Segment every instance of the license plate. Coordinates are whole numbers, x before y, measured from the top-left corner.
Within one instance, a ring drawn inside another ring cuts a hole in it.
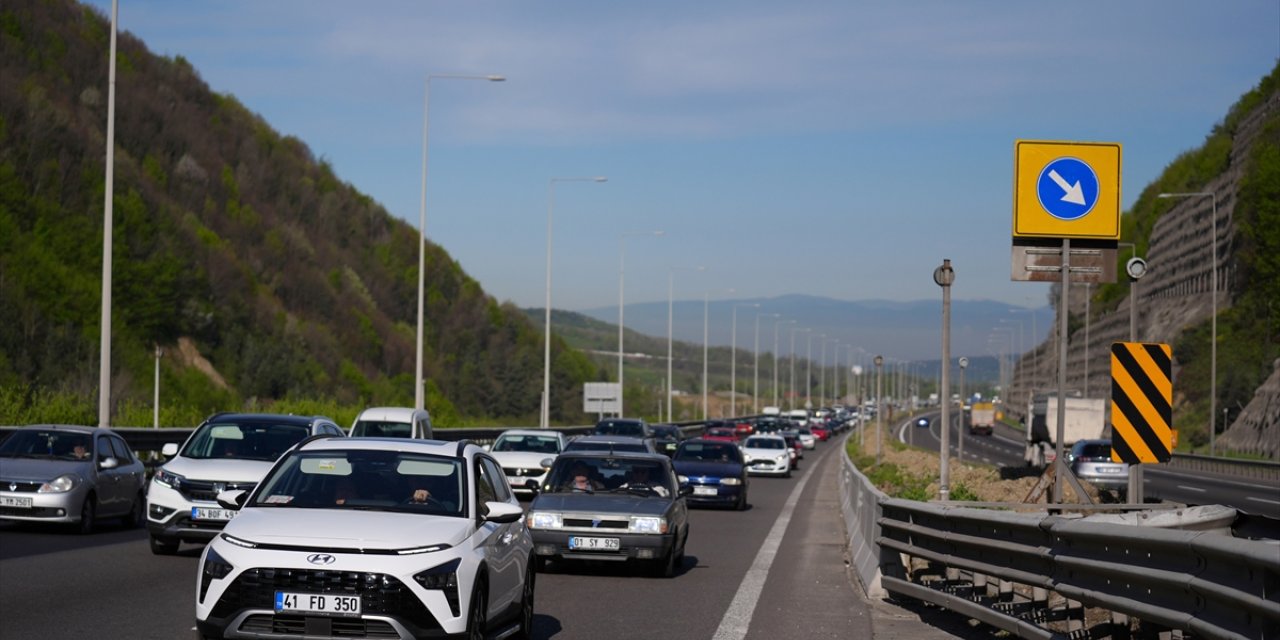
[[[16,497],[0,496],[0,507],[31,508],[33,503],[32,498],[22,497]]]
[[[226,521],[232,519],[238,511],[226,509],[216,508],[192,507],[191,512],[191,519],[196,520],[205,520]]]
[[[615,551],[620,550],[620,539],[616,538],[582,537],[573,536],[569,538],[569,548],[572,550],[602,550]]]
[[[718,490],[714,487],[702,486],[693,486],[693,495],[700,496],[714,496],[718,494]]]
[[[1108,474],[1117,474],[1123,472],[1123,468],[1109,467],[1097,467],[1096,470],[1101,473]]]
[[[296,612],[315,613],[344,616],[359,616],[363,610],[360,596],[288,592],[276,591],[275,596],[274,610],[278,612]]]

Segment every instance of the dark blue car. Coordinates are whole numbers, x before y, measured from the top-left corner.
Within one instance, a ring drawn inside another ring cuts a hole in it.
[[[686,499],[692,504],[699,504],[729,506],[741,511],[747,507],[748,481],[741,451],[735,443],[699,439],[683,441],[671,459],[682,486],[688,485],[692,492]]]

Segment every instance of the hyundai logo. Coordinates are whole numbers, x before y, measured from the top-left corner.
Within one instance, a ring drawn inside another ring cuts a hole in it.
[[[312,554],[307,557],[307,562],[318,565],[329,565],[335,562],[335,557],[328,554]]]

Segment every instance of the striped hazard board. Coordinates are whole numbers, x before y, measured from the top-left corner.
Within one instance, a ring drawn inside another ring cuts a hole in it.
[[[1112,461],[1134,464],[1141,463],[1167,462],[1170,458],[1172,446],[1172,397],[1171,348],[1166,344],[1120,342],[1111,344],[1112,395]]]

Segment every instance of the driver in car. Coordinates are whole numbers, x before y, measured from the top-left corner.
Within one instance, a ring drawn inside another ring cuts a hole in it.
[[[628,472],[626,482],[618,488],[627,489],[646,489],[662,497],[668,497],[668,490],[661,482],[651,479],[650,467],[646,465],[638,465],[631,468]]]

